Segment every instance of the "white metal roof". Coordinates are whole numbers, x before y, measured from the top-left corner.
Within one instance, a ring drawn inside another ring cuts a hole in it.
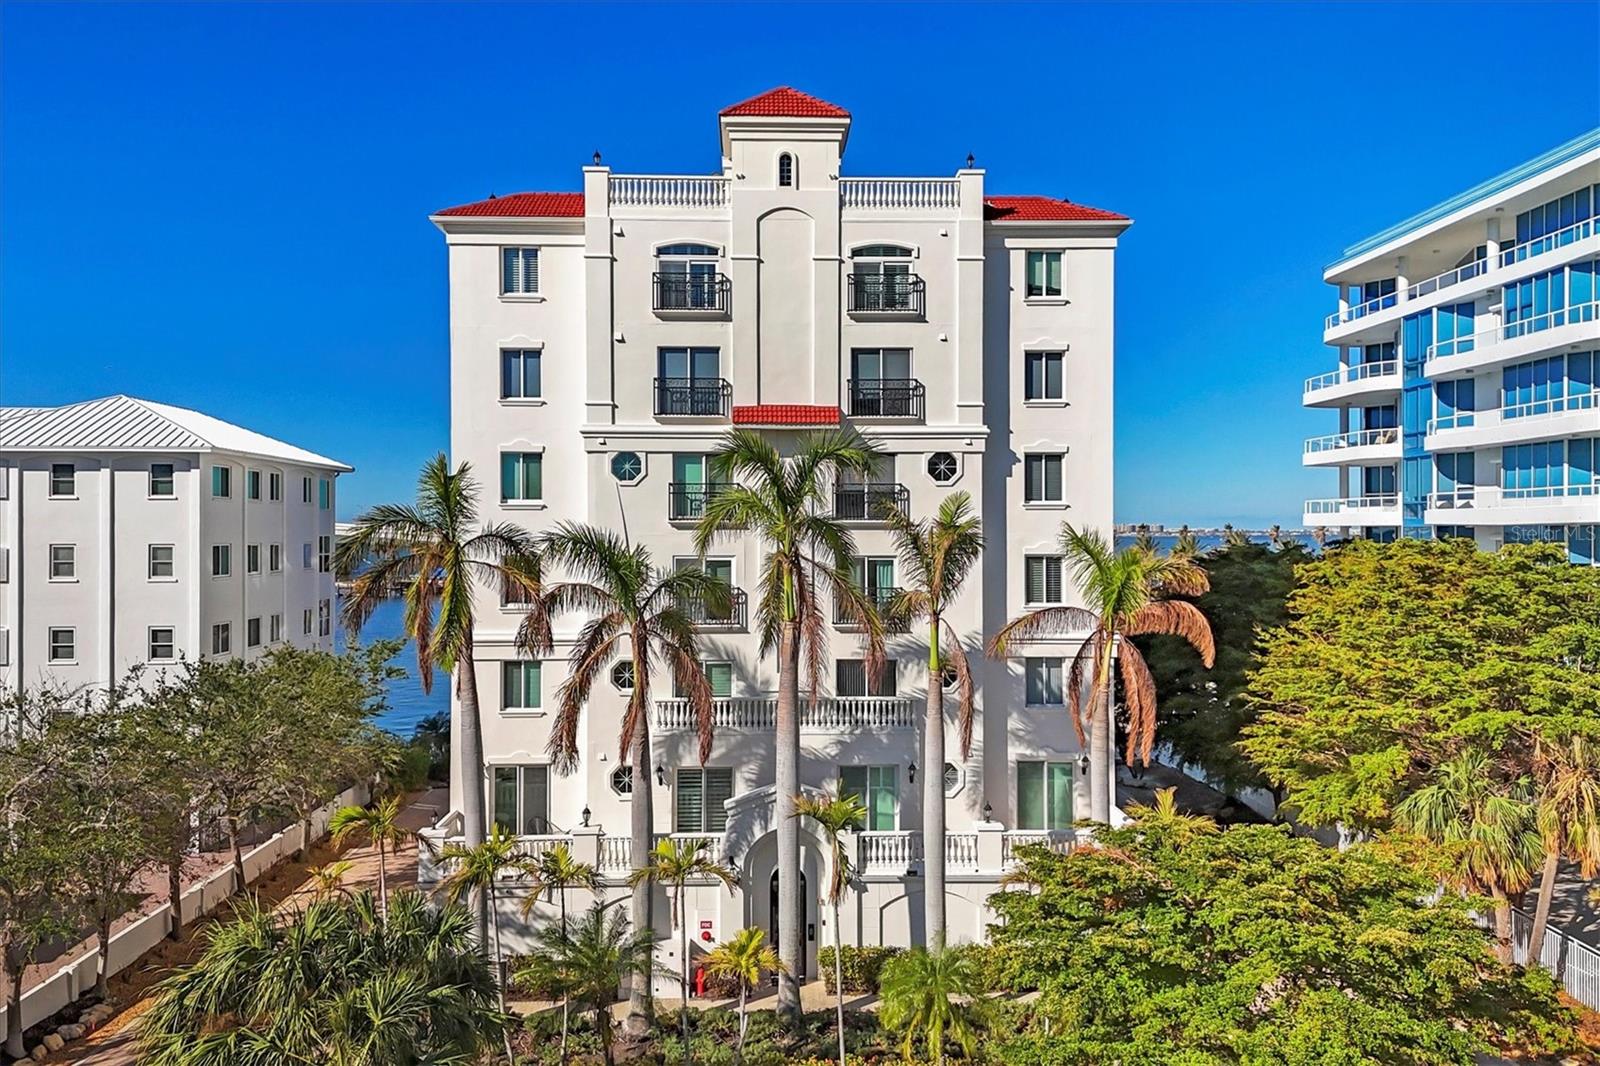
[[[354,469],[346,464],[189,409],[119,395],[56,407],[0,407],[0,452],[101,451],[124,452],[182,452],[225,451],[346,472]]]

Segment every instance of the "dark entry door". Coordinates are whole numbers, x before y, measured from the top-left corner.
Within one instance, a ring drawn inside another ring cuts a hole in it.
[[[797,980],[803,982],[807,977],[805,968],[808,954],[805,935],[808,916],[806,912],[808,907],[807,880],[802,870],[799,883],[800,893],[802,940],[798,971],[796,975]],[[774,871],[770,884],[769,914],[770,918],[769,942],[775,950],[779,950],[779,871]]]

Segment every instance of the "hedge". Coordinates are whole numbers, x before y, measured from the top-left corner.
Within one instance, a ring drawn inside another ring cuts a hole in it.
[[[879,980],[882,968],[888,960],[902,953],[904,949],[892,947],[854,947],[847,945],[843,948],[842,961],[842,974],[844,991],[854,994],[876,994],[879,990]],[[826,946],[818,951],[818,967],[822,974],[828,994],[834,993],[834,947]]]

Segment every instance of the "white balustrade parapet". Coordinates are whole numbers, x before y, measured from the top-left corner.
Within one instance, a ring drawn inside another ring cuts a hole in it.
[[[1078,844],[1077,832],[1073,830],[1013,830],[1005,833],[1003,839],[1002,858],[1003,864],[1009,866],[1020,861],[1016,853],[1018,849],[1033,846],[1043,846],[1052,851],[1063,854],[1070,853]]]
[[[800,711],[800,729],[811,732],[829,732],[855,730],[910,729],[918,721],[910,699],[896,697],[826,697],[813,701],[802,700]],[[740,731],[761,731],[776,728],[776,700],[769,697],[716,699],[712,705],[713,727],[719,730]],[[687,732],[697,728],[696,716],[688,699],[657,700],[651,726],[661,732]]]
[[[910,210],[954,210],[960,207],[960,181],[954,178],[841,178],[839,182],[841,206],[846,209],[883,210],[891,211]]]
[[[612,206],[633,207],[660,207],[702,209],[719,209],[727,207],[729,180],[721,176],[619,175],[612,175],[609,180],[609,195]]]

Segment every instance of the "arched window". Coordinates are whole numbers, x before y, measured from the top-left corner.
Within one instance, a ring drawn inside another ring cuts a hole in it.
[[[660,246],[656,249],[657,263],[656,288],[657,309],[676,310],[714,310],[719,308],[720,286],[718,271],[720,248],[700,242],[679,242]]]
[[[778,186],[783,187],[790,187],[794,185],[794,163],[792,155],[788,153],[782,153],[778,159]]]
[[[918,282],[912,272],[914,252],[911,248],[894,244],[880,243],[860,246],[852,250],[850,311],[905,312],[915,309]]]

